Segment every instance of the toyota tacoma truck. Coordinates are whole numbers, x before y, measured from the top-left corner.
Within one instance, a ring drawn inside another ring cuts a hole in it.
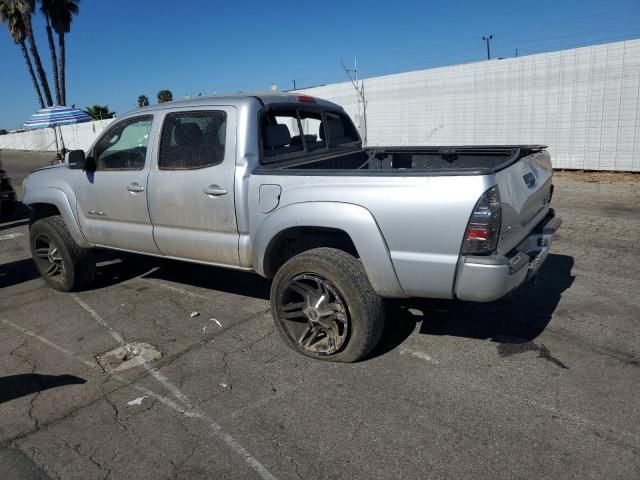
[[[544,261],[560,220],[549,206],[553,194],[551,158],[543,145],[411,147],[365,147],[346,111],[336,104],[306,95],[268,93],[209,97],[159,104],[138,109],[115,120],[87,151],[69,151],[63,164],[38,170],[25,179],[25,203],[31,207],[30,241],[33,260],[49,286],[67,292],[91,283],[95,273],[94,249],[112,249],[255,272],[271,280],[271,309],[277,330],[288,345],[302,354],[319,359],[350,362],[364,358],[380,339],[385,319],[383,298],[425,297],[485,302],[497,300],[532,277]]]

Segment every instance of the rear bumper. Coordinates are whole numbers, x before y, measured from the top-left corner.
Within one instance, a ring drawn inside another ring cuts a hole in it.
[[[561,219],[555,215],[554,209],[550,209],[548,214],[514,250],[512,255],[506,256],[495,255],[486,257],[476,256],[463,257],[458,266],[454,292],[456,298],[469,301],[486,302],[497,300],[527,280],[534,276],[547,257],[553,236],[561,224]]]

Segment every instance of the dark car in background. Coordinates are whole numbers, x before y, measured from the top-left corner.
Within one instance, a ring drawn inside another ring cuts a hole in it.
[[[17,203],[16,193],[12,185],[11,180],[6,171],[2,169],[2,161],[0,158],[0,219],[4,220],[12,217],[15,211]]]

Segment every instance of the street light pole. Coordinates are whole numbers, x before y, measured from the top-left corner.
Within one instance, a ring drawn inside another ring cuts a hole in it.
[[[487,54],[487,59],[489,60],[491,59],[490,52],[490,41],[493,37],[492,33],[491,35],[487,36],[488,37],[483,36],[482,39],[482,40],[486,42]]]

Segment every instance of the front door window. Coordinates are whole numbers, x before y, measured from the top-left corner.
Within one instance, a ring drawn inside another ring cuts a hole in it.
[[[152,116],[145,116],[132,119],[119,123],[113,127],[99,140],[94,149],[94,156],[97,171],[108,170],[142,170],[145,165],[146,153],[152,122]]]

